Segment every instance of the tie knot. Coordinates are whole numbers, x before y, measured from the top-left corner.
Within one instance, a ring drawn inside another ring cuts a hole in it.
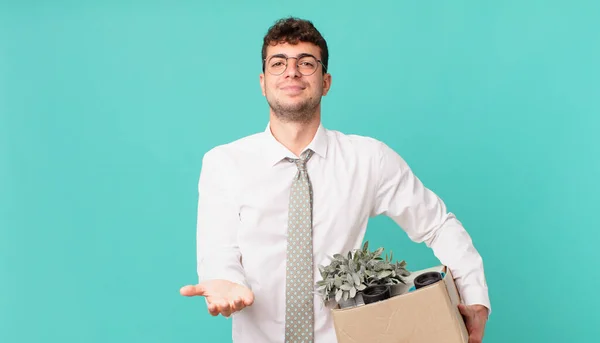
[[[306,171],[306,164],[313,154],[312,150],[309,149],[307,150],[301,154],[300,158],[295,159],[291,158],[287,158],[288,161],[291,162],[295,163],[297,167],[300,171]]]

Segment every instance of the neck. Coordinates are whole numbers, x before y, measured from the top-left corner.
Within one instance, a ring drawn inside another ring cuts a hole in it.
[[[297,156],[300,156],[301,152],[308,146],[313,139],[320,125],[320,114],[315,115],[310,121],[304,122],[286,122],[279,119],[271,113],[270,118],[270,129],[276,140]]]

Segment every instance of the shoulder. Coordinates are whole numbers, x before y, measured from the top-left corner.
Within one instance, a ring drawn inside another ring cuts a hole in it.
[[[214,146],[203,155],[203,164],[209,162],[232,162],[244,157],[244,156],[248,156],[260,150],[260,145],[264,138],[264,132],[260,132],[239,138],[230,142]]]
[[[336,130],[327,130],[327,134],[329,138],[329,141],[340,147],[340,149],[354,151],[358,153],[365,154],[372,156],[380,156],[380,155],[384,149],[389,148],[384,142],[377,138],[365,135],[350,133],[346,133]]]
[[[239,176],[239,170],[253,157],[261,137],[261,133],[256,133],[235,140],[230,142],[214,146],[204,153],[201,159],[199,187],[205,186],[218,185],[223,188],[230,187],[235,183]],[[220,182],[226,180],[228,182]]]
[[[401,155],[383,140],[369,136],[357,134],[344,133],[340,131],[332,130],[328,130],[329,141],[335,145],[340,153],[346,156],[350,156],[354,157],[359,161],[370,162],[379,168],[387,165],[391,165],[396,168],[405,169],[408,167],[405,161]]]

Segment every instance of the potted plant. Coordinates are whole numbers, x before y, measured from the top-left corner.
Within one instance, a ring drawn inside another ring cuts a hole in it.
[[[408,292],[408,286],[403,278],[410,275],[410,273],[406,268],[406,264],[405,260],[393,262],[393,252],[390,252],[389,257],[386,253],[385,260],[382,259],[375,263],[371,270],[366,272],[372,276],[369,280],[369,285],[386,285],[390,286],[390,297],[402,294]]]
[[[333,299],[342,308],[362,305],[375,299],[382,300],[405,292],[407,287],[403,277],[410,275],[409,271],[405,269],[406,261],[393,262],[393,253],[388,257],[386,253],[385,259],[381,257],[384,249],[380,247],[374,251],[369,251],[367,240],[361,249],[350,251],[347,255],[335,254],[329,266],[319,266],[322,279],[316,283],[317,290],[325,303]],[[365,296],[370,299],[365,301]]]
[[[318,266],[323,280],[316,282],[317,290],[325,303],[329,301],[334,300],[342,308],[355,306],[363,304],[362,297],[359,293],[367,287],[363,284],[364,276],[361,271],[361,268],[356,261],[356,252],[350,251],[347,255],[335,254],[331,262],[328,266]]]
[[[408,291],[408,286],[403,278],[409,276],[410,272],[406,268],[406,261],[398,261],[394,262],[393,257],[393,252],[390,252],[389,257],[386,253],[385,259],[380,258],[384,248],[380,248],[371,253],[368,252],[368,242],[365,242],[363,249],[363,253],[367,262],[367,269],[365,270],[367,286],[373,286],[384,285],[389,286],[390,292],[389,296],[391,297],[405,293]]]

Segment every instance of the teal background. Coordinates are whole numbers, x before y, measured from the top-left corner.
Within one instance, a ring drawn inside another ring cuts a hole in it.
[[[195,281],[195,225],[196,187],[203,154],[212,147],[264,129],[269,111],[259,88],[260,52],[264,32],[278,18],[292,14],[313,20],[329,42],[332,89],[323,104],[324,122],[328,128],[376,137],[399,151],[426,185],[440,195],[469,231],[484,259],[493,309],[483,342],[591,342],[600,334],[596,313],[599,305],[597,194],[600,190],[600,118],[600,3],[596,1],[318,1],[289,2],[273,1],[126,1],[2,1],[0,7],[0,343],[60,342],[115,343],[145,342],[230,342],[230,320],[208,316],[203,300],[180,297],[179,287]],[[388,218],[375,218],[368,233],[371,246],[384,246],[415,270],[438,262],[426,246],[414,244]]]

